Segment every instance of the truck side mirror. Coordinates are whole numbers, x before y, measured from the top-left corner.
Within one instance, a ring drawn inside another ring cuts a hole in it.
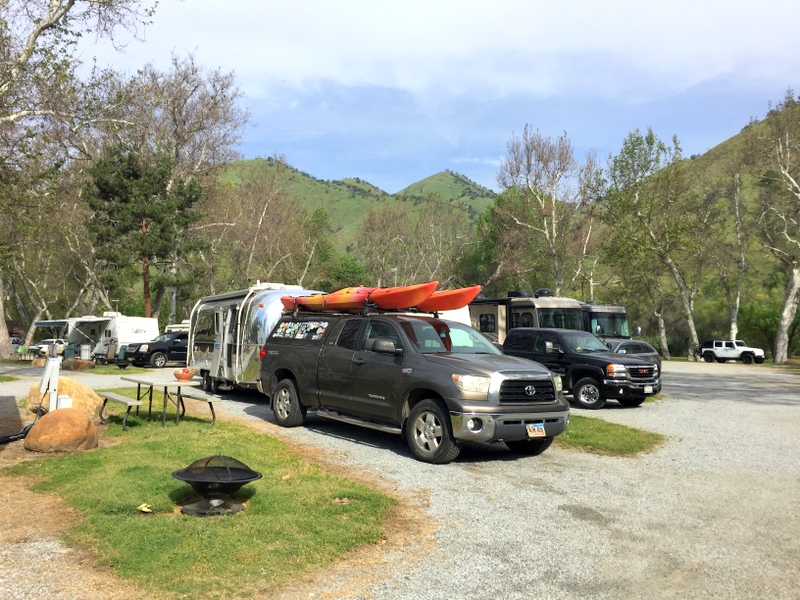
[[[398,349],[390,339],[386,338],[376,338],[372,346],[372,351],[374,352],[393,355],[398,356],[402,355],[402,348]]]
[[[550,341],[546,341],[545,344],[545,352],[548,353],[552,353],[553,351],[553,343]]]
[[[638,326],[637,329],[637,337],[640,337],[642,333],[642,329],[641,326]]]

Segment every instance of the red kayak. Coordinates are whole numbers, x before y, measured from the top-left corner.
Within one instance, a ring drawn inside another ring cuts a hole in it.
[[[415,307],[420,311],[425,312],[436,312],[459,309],[467,305],[477,296],[481,289],[480,285],[472,286],[450,290],[441,290],[435,292],[422,302]]]
[[[438,280],[420,284],[384,288],[366,287],[362,286],[345,288],[326,294],[318,294],[297,297],[285,296],[281,298],[284,308],[290,310],[297,308],[314,311],[338,311],[357,310],[373,306],[379,309],[388,310],[406,309],[417,305],[429,297],[434,291],[438,285]]]

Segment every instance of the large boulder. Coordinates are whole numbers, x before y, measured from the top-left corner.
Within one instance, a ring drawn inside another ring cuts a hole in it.
[[[75,452],[92,449],[98,447],[98,434],[97,427],[81,410],[73,408],[65,408],[50,412],[38,419],[27,433],[24,443],[24,448],[29,451],[50,453],[55,452]]]
[[[95,368],[95,364],[92,360],[76,359],[64,359],[61,366],[63,370],[83,371]]]
[[[72,408],[80,410],[89,418],[97,422],[99,410],[103,399],[93,390],[87,386],[68,377],[58,376],[58,395],[68,395],[72,400]],[[39,392],[39,384],[36,384],[29,389],[26,406],[30,412],[36,413],[41,399],[42,406],[45,410],[49,410],[49,394],[43,394]]]

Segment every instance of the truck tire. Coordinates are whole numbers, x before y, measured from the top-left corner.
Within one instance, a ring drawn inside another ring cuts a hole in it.
[[[151,355],[150,361],[151,367],[161,368],[165,366],[167,361],[164,353],[160,352],[156,352]]]
[[[546,438],[509,441],[505,441],[506,446],[514,453],[524,454],[536,456],[539,455],[549,448],[553,440],[552,436]]]
[[[712,352],[707,352],[702,355],[705,361],[705,362],[710,363],[714,361],[715,360],[715,356]]]
[[[291,379],[285,379],[280,381],[273,392],[272,400],[276,423],[284,427],[295,427],[304,424],[305,412],[300,404],[298,395],[295,384]]]
[[[409,447],[415,457],[422,461],[435,464],[445,464],[453,461],[460,454],[460,447],[453,437],[449,420],[446,413],[435,400],[423,400],[415,405],[409,415],[406,427],[406,440]]]
[[[754,358],[752,354],[746,353],[741,355],[741,360],[743,364],[752,364]]]
[[[202,390],[207,392],[211,394],[217,394],[220,390],[220,381],[209,373],[205,373],[203,376]]]
[[[599,409],[603,407],[606,401],[602,394],[598,383],[589,376],[578,381],[574,387],[573,392],[573,399],[581,408],[590,409]]]
[[[625,407],[637,407],[644,403],[646,398],[642,397],[638,397],[636,398],[619,398],[617,399],[620,404]]]
[[[755,357],[754,360],[756,364],[762,364],[764,361],[764,357]]]
[[[727,359],[723,358],[716,358],[716,362],[721,363],[725,363]]]

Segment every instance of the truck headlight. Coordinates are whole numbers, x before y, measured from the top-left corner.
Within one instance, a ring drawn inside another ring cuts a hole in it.
[[[490,377],[453,374],[452,378],[457,387],[464,392],[477,393],[484,393],[488,395],[490,383]]]
[[[555,386],[556,395],[560,394],[563,390],[563,383],[562,379],[560,375],[554,374],[553,377],[554,386]]]
[[[148,344],[144,344],[139,347],[139,351],[142,352],[147,352],[149,347]]]
[[[625,365],[619,364],[608,364],[606,367],[606,372],[608,377],[613,378],[627,377],[627,370]]]

